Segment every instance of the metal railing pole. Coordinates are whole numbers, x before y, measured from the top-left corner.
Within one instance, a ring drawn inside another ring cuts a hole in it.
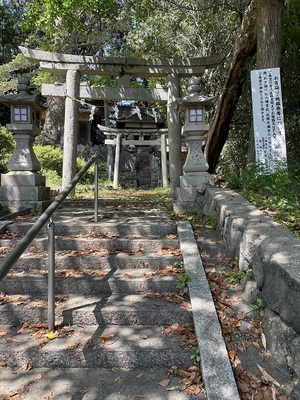
[[[98,170],[99,172],[98,163],[98,157],[95,162],[94,171],[95,178],[94,189],[94,222],[97,223],[98,221],[98,174],[99,176]]]
[[[16,245],[10,253],[0,263],[0,280],[6,276],[6,275],[18,260],[31,242],[35,238],[38,233],[49,220],[50,217],[71,192],[75,186],[86,172],[99,156],[99,152],[96,152],[90,159],[87,163],[76,175],[70,183],[55,199],[46,210],[38,219],[25,235]]]
[[[48,331],[55,331],[55,226],[52,215],[49,220],[48,231]]]

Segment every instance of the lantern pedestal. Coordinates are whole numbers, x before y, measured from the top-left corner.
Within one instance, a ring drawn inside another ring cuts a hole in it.
[[[11,171],[6,174],[1,174],[0,199],[1,205],[7,208],[12,212],[18,212],[25,209],[33,209],[42,212],[50,205],[50,188],[45,186],[45,177],[38,172],[34,172],[21,170],[22,171]]]
[[[177,190],[177,199],[174,205],[174,212],[184,213],[190,210],[195,208],[196,203],[196,199],[199,194],[203,194],[208,187],[212,187],[214,184],[214,175],[210,174],[206,172],[201,172],[203,173],[188,174],[180,177],[180,186]]]
[[[188,154],[183,169],[184,175],[180,177],[180,186],[177,190],[177,200],[173,207],[176,212],[186,212],[190,209],[195,207],[196,198],[198,193],[204,193],[205,189],[213,185],[214,176],[207,172],[209,167],[207,163],[202,150],[204,138],[209,128],[205,121],[205,112],[210,108],[214,101],[214,98],[210,98],[204,97],[199,95],[200,87],[200,82],[198,78],[192,77],[188,82],[187,90],[190,95],[178,100],[180,110],[185,112],[185,123],[182,128],[182,134],[186,137],[186,141],[188,148]]]
[[[40,168],[40,164],[35,155],[33,149],[34,137],[29,133],[21,132],[12,134],[16,142],[16,146],[11,158],[8,163],[7,167],[10,172],[1,175],[0,198],[1,205],[7,208],[12,212],[17,212],[26,209],[33,209],[43,212],[50,204],[50,188],[45,186],[46,181],[45,177],[39,173]]]
[[[40,164],[33,150],[33,144],[36,136],[40,131],[39,122],[40,118],[39,113],[41,111],[36,94],[30,94],[29,80],[23,77],[19,78],[18,95],[0,96],[0,102],[11,108],[11,123],[6,125],[7,129],[13,133],[13,137],[16,143],[15,149],[8,163],[7,167],[9,171],[7,174],[1,174],[0,199],[1,205],[7,208],[12,212],[17,212],[26,209],[33,209],[42,213],[50,204],[50,188],[45,186],[45,177],[40,174]]]

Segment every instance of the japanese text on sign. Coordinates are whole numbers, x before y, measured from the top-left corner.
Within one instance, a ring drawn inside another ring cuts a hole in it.
[[[251,72],[252,99],[252,103],[254,127],[255,149],[256,153],[256,161],[260,163],[266,173],[274,172],[278,165],[282,166],[286,166],[286,145],[281,91],[280,68],[273,68],[271,69],[255,70]]]

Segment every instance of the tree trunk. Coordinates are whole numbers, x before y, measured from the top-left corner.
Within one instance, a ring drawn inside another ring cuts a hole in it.
[[[48,103],[48,107],[46,115],[44,127],[43,132],[44,130],[43,143],[46,144],[62,144],[63,137],[64,119],[64,110],[65,106],[63,101],[61,99],[48,97],[47,101]]]
[[[245,11],[242,22],[237,35],[232,60],[226,80],[224,89],[222,94],[210,129],[207,136],[205,152],[209,168],[208,172],[212,173],[215,169],[221,152],[229,134],[230,124],[243,88],[245,78],[245,74],[244,70],[247,59],[255,53],[256,47],[256,0],[252,0]]]
[[[284,4],[284,0],[256,0],[257,4],[257,43],[256,66],[257,69],[263,69],[279,67],[281,58],[283,29],[282,31],[282,15]],[[248,162],[255,162],[255,148],[253,127],[251,128],[249,139]]]
[[[257,50],[256,65],[257,69],[274,68],[280,66],[282,43],[282,13],[284,4],[284,0],[257,0]]]

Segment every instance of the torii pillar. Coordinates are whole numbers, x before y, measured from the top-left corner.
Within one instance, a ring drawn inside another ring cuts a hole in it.
[[[177,108],[177,98],[179,98],[179,92],[180,82],[178,74],[170,73],[167,78],[168,92],[167,114],[168,126],[169,152],[169,162],[170,184],[171,195],[175,200],[177,196],[177,187],[181,185],[179,180],[182,173],[181,139],[181,130],[180,117],[179,112]]]
[[[66,77],[66,88],[65,111],[64,136],[63,149],[63,158],[62,189],[66,188],[76,174],[77,140],[78,142],[78,119],[79,107],[80,73],[76,70],[68,70]]]

